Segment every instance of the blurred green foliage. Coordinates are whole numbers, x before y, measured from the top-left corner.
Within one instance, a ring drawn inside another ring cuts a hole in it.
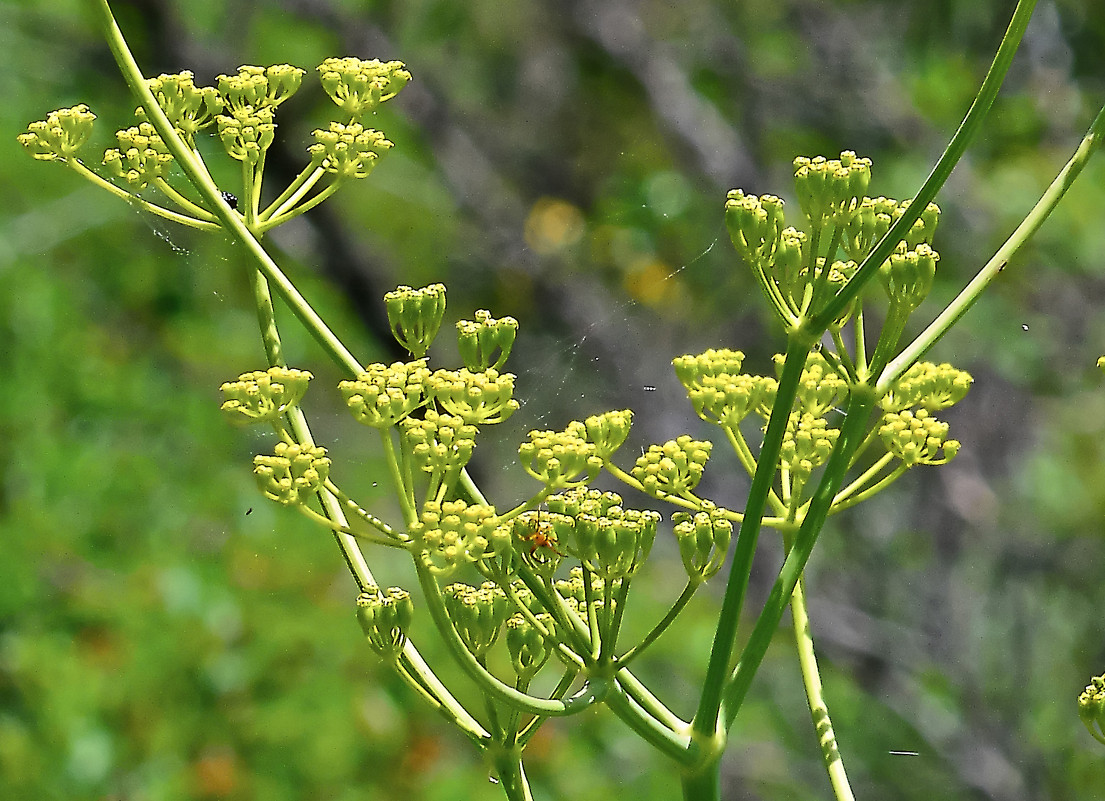
[[[492,799],[501,795],[459,740],[376,665],[353,620],[353,588],[327,535],[262,502],[248,473],[258,441],[227,427],[217,412],[219,383],[262,363],[239,257],[220,243],[154,224],[61,171],[30,161],[14,136],[51,109],[86,101],[100,117],[100,148],[134,108],[79,1],[0,5],[0,191],[0,673],[0,799]],[[523,322],[512,365],[526,401],[513,432],[634,403],[641,438],[666,439],[696,425],[666,367],[672,355],[716,344],[740,347],[765,366],[777,343],[721,231],[724,190],[780,191],[794,156],[852,149],[875,160],[873,191],[904,198],[918,185],[975,91],[1012,5],[1004,2],[596,2],[192,2],[148,0],[116,10],[149,73],[193,68],[203,82],[242,63],[290,62],[309,69],[331,54],[404,59],[416,77],[408,92],[375,122],[397,145],[366,184],[346,190],[333,207],[276,239],[295,278],[364,359],[389,359],[389,344],[377,340],[382,293],[399,282],[450,286],[449,324],[480,306]],[[806,574],[838,740],[860,799],[1088,799],[1105,787],[1105,763],[1075,717],[1076,692],[1105,662],[1101,565],[1105,563],[1105,389],[1093,364],[1105,348],[1105,165],[1098,157],[1039,235],[935,355],[972,371],[977,384],[951,421],[965,448],[953,466],[901,482],[894,495],[835,521]],[[934,304],[951,296],[1019,220],[1073,147],[1105,92],[1105,6],[1066,0],[1042,6],[985,132],[946,188]],[[789,644],[779,639],[736,727],[725,774],[728,799],[828,797]],[[538,798],[672,797],[676,784],[663,765],[610,717],[589,716],[580,724],[551,724],[531,746],[528,767]],[[691,698],[716,602],[706,595],[676,636],[660,641],[650,675],[664,697]],[[372,498],[376,455],[324,391],[307,399],[316,431]],[[323,99],[304,88],[280,127],[292,175]],[[519,436],[479,466],[502,498],[521,495],[508,463]],[[289,326],[289,350],[327,386],[338,378]],[[659,608],[674,552],[658,546],[651,569]],[[402,564],[386,558],[378,567],[388,584],[408,580]],[[435,666],[447,659],[422,638]]]

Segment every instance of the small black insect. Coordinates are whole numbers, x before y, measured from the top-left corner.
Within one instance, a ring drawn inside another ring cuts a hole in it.
[[[221,194],[222,198],[231,208],[236,210],[238,206],[238,199],[236,195],[227,191],[222,191]]]
[[[248,508],[245,514],[247,516],[251,514],[253,510],[251,506],[250,508]]]

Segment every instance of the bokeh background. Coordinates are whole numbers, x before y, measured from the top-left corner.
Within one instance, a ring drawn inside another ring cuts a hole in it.
[[[398,283],[449,285],[447,327],[481,307],[522,321],[513,361],[523,410],[477,449],[476,477],[499,503],[512,503],[535,489],[512,461],[524,431],[630,405],[638,411],[631,448],[703,429],[669,371],[671,357],[716,345],[744,349],[750,366],[765,371],[781,341],[723,233],[721,207],[727,188],[789,195],[792,157],[854,150],[875,160],[872,192],[906,198],[918,187],[972,98],[1013,9],[1010,0],[818,1],[804,0],[468,0],[145,0],[115,4],[120,22],[148,74],[192,69],[203,84],[243,63],[313,66],[333,54],[406,61],[415,81],[374,120],[397,145],[371,177],[273,237],[290,272],[364,361],[395,359],[379,297]],[[501,797],[467,744],[376,663],[353,618],[353,587],[329,536],[260,499],[250,475],[251,454],[269,445],[262,434],[229,428],[217,412],[219,383],[263,364],[240,257],[224,243],[155,222],[54,166],[31,162],[14,138],[52,109],[87,101],[99,116],[97,150],[131,122],[133,107],[84,2],[10,0],[0,6],[0,684],[0,798],[74,801],[488,799]],[[1105,753],[1078,724],[1074,699],[1090,676],[1105,669],[1105,379],[1093,366],[1105,342],[1105,160],[1097,157],[1059,210],[933,356],[972,371],[976,385],[949,417],[964,450],[948,468],[914,471],[885,495],[832,521],[806,575],[830,708],[858,798],[1021,801],[1105,798]],[[1009,233],[1074,148],[1105,96],[1105,5],[1077,0],[1042,2],[987,126],[941,194],[940,270],[929,308],[952,297]],[[727,800],[829,798],[789,640],[781,631],[735,729],[724,771]],[[606,713],[546,726],[528,753],[536,799],[675,798],[672,770]],[[346,420],[327,386],[340,378],[315,347],[285,326],[292,361],[319,377],[307,411],[357,497],[386,516],[390,508],[373,438]],[[721,588],[704,591],[643,672],[677,711],[690,715]],[[309,130],[326,122],[326,99],[310,78],[282,111],[267,180],[275,188],[299,171]],[[634,599],[645,626],[679,588],[672,548],[661,543]],[[717,499],[740,497],[742,481],[716,456],[709,486]],[[751,595],[762,598],[777,563],[779,546],[767,535]],[[391,555],[372,555],[382,582],[411,585],[409,569]],[[418,644],[450,676],[447,657],[425,636]],[[443,342],[438,363],[456,359]]]

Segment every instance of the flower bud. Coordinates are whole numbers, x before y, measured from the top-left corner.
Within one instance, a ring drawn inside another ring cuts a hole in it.
[[[80,104],[74,107],[56,110],[47,115],[47,120],[29,123],[27,131],[16,138],[24,146],[34,159],[45,161],[65,161],[75,156],[91,134],[95,117],[86,104]]]
[[[928,245],[921,242],[912,250],[905,250],[905,243],[900,243],[897,249],[880,268],[879,275],[882,283],[893,305],[897,305],[908,312],[918,307],[932,288],[939,255]]]
[[[174,74],[164,74],[146,81],[158,104],[176,130],[189,145],[195,147],[195,134],[214,123],[214,117],[224,109],[224,101],[214,87],[197,87],[194,82],[194,75],[189,70]],[[145,108],[139,107],[135,113],[142,120],[146,120]]]
[[[509,613],[510,605],[503,590],[493,583],[489,582],[478,588],[462,583],[451,584],[444,588],[444,601],[453,625],[468,650],[478,658],[482,658],[496,641]]]
[[[798,400],[803,410],[816,417],[820,417],[836,406],[848,393],[848,382],[835,371],[820,353],[815,351],[810,354],[804,367],[797,393]]]
[[[703,379],[721,376],[734,376],[739,374],[744,358],[743,352],[726,349],[716,349],[712,348],[696,356],[686,355],[675,358],[672,363],[677,376],[687,390],[703,386]]]
[[[413,615],[413,603],[408,592],[397,587],[391,587],[384,593],[374,586],[370,586],[357,597],[357,618],[370,645],[384,660],[391,661],[399,656],[406,644],[407,634]]]
[[[442,502],[429,501],[424,505],[420,520],[410,526],[410,532],[424,564],[434,573],[444,576],[452,573],[463,564],[473,563],[509,552],[511,548],[510,527],[500,526],[493,507],[480,504],[469,505],[459,500]]]
[[[502,422],[509,418],[520,406],[512,397],[514,388],[514,375],[510,373],[499,374],[493,367],[481,373],[473,373],[464,367],[460,371],[439,370],[434,373],[428,383],[430,391],[444,410],[462,419],[466,423],[476,426]]]
[[[719,571],[724,562],[732,535],[733,524],[722,515],[722,510],[713,509],[709,512],[701,511],[693,514],[682,512],[675,513],[672,518],[675,523],[673,531],[677,539],[682,562],[690,580],[699,582],[707,580]]]
[[[553,637],[545,635],[519,613],[509,618],[506,624],[506,643],[513,667],[522,686],[528,684],[548,659],[557,646]],[[545,612],[535,617],[552,635],[555,631],[553,618]]]
[[[266,67],[247,65],[239,66],[237,74],[232,76],[222,75],[217,76],[218,90],[229,109],[245,109],[250,107],[254,109],[275,108],[299,89],[305,70],[285,64]]]
[[[420,289],[413,289],[408,286],[401,286],[385,295],[384,299],[391,331],[398,342],[417,359],[425,355],[438,332],[444,315],[446,303],[446,289],[443,284],[435,283]]]
[[[164,177],[174,159],[150,122],[143,122],[136,126],[119,131],[115,134],[120,147],[106,150],[103,159],[103,163],[114,177],[123,179],[135,189],[143,189],[150,183]]]
[[[461,418],[427,409],[423,419],[407,417],[400,423],[406,443],[416,465],[425,472],[447,474],[458,472],[471,458],[475,446],[476,426],[465,424]]]
[[[846,223],[859,208],[859,199],[864,197],[869,184],[871,163],[870,159],[857,157],[853,151],[843,151],[838,159],[828,160],[820,156],[813,158],[799,157],[794,160],[795,185],[800,205],[815,230],[828,221]]]
[[[604,461],[596,454],[596,446],[586,440],[586,425],[580,421],[572,421],[563,432],[543,431],[529,431],[529,441],[518,447],[522,465],[527,473],[553,490],[565,489],[582,486],[593,480],[601,470]]]
[[[734,247],[745,262],[755,269],[766,269],[773,259],[784,225],[783,200],[773,195],[753,196],[744,194],[739,188],[728,193],[725,205],[725,222]]]
[[[327,479],[331,462],[325,455],[327,450],[320,446],[306,446],[281,441],[275,447],[273,456],[258,455],[254,459],[254,475],[263,494],[270,499],[287,506],[305,503],[311,495],[319,491]]]
[[[780,452],[779,463],[789,471],[796,486],[806,481],[815,469],[827,460],[839,436],[839,430],[829,427],[826,420],[806,412],[795,411],[791,414]]]
[[[546,500],[546,504],[551,512],[571,518],[575,518],[582,514],[588,514],[598,517],[605,516],[612,508],[621,506],[623,502],[622,497],[616,493],[578,487],[555,495],[549,496]]]
[[[952,406],[966,395],[973,381],[969,373],[955,368],[946,362],[939,365],[928,362],[917,362],[896,380],[880,401],[880,407],[887,411],[902,411],[917,405],[934,412]]]
[[[381,430],[389,428],[426,402],[425,385],[431,375],[423,358],[407,363],[397,362],[389,366],[378,363],[373,364],[355,380],[347,380],[339,383],[339,388],[356,421]]]
[[[646,453],[639,457],[631,473],[639,481],[647,494],[657,497],[691,492],[697,485],[702,476],[712,448],[712,443],[708,441],[694,441],[688,434],[660,445],[651,445]]]
[[[228,155],[247,164],[256,164],[275,139],[275,127],[273,111],[270,107],[247,106],[228,108],[229,113],[216,116],[219,137]]]
[[[498,369],[503,365],[509,356],[518,330],[518,321],[512,317],[494,319],[487,310],[479,310],[475,312],[475,320],[461,320],[456,325],[458,336],[458,349],[465,366],[473,373],[485,371],[489,368]],[[495,362],[491,361],[497,350],[498,354]]]
[[[1080,718],[1092,736],[1101,743],[1105,745],[1105,673],[1101,676],[1094,677],[1079,696],[1078,701],[1078,712]]]
[[[365,60],[350,58],[328,58],[317,68],[323,88],[344,114],[357,119],[375,110],[379,104],[394,97],[412,77],[400,61],[381,62],[377,60]]]
[[[279,418],[302,399],[312,375],[308,372],[285,367],[272,367],[265,371],[255,371],[240,375],[237,381],[222,383],[220,390],[226,398],[220,408],[238,423],[271,422]]]
[[[357,122],[346,125],[332,121],[327,132],[317,128],[312,134],[316,144],[307,147],[313,162],[317,167],[340,178],[358,179],[368,177],[381,155],[394,146],[380,131],[365,128]],[[415,355],[424,355],[424,351]]]
[[[605,581],[632,576],[647,557],[651,549],[660,515],[655,511],[624,510],[615,506],[602,516],[583,514],[576,518],[573,532],[574,552],[584,566]]]
[[[948,424],[931,417],[927,409],[922,408],[914,412],[909,410],[886,414],[879,433],[888,451],[901,460],[908,467],[918,464],[940,465],[946,463],[955,457],[961,444],[955,440],[947,440]]]
[[[587,437],[595,446],[595,455],[604,460],[609,460],[613,453],[623,444],[627,437],[632,423],[632,410],[621,410],[588,417],[584,422],[587,433]]]

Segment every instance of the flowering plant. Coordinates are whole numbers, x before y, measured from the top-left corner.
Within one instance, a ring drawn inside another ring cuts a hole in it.
[[[224,230],[253,257],[252,288],[268,364],[223,384],[223,410],[234,422],[269,425],[276,440],[270,453],[254,457],[254,473],[263,496],[308,517],[332,533],[358,588],[355,612],[370,647],[411,689],[459,729],[485,756],[508,798],[530,798],[522,755],[543,722],[603,706],[678,768],[686,799],[718,798],[720,764],[731,729],[787,607],[791,610],[803,686],[833,792],[839,800],[853,797],[819,677],[802,576],[827,518],[871,497],[918,465],[945,465],[960,447],[937,414],[965,397],[973,379],[957,367],[922,360],[928,350],[968,308],[1051,211],[1100,141],[1105,116],[1099,114],[1084,141],[1031,214],[967,287],[915,339],[902,343],[907,321],[927,299],[940,257],[933,244],[940,213],[934,198],[981,123],[1027,24],[1032,2],[1020,3],[985,82],[949,147],[912,199],[871,196],[872,162],[852,152],[794,159],[798,212],[789,222],[779,196],[730,191],[723,208],[728,235],[786,338],[772,376],[743,372],[744,353],[726,347],[676,357],[671,363],[696,415],[719,430],[716,442],[685,435],[649,447],[631,463],[619,454],[632,426],[632,409],[615,410],[530,434],[518,447],[519,465],[538,487],[509,509],[487,497],[467,471],[479,437],[517,411],[514,374],[505,371],[519,323],[480,309],[456,326],[461,367],[431,367],[428,352],[444,321],[446,287],[400,287],[383,298],[391,331],[410,359],[363,365],[311,306],[261,243],[267,232],[330,199],[346,182],[365,178],[394,145],[362,122],[371,111],[400,93],[412,76],[402,63],[329,58],[316,70],[340,117],[313,132],[304,169],[267,203],[262,189],[279,106],[301,87],[307,72],[291,65],[247,66],[202,88],[188,72],[143,79],[104,0],[99,1],[109,41],[141,104],[135,125],[119,130],[97,173],[79,159],[96,117],[85,105],[56,110],[19,137],[34,159],[62,163],[103,189],[151,213],[202,230]],[[287,365],[271,293],[276,292],[347,377],[336,388],[355,420],[376,431],[400,512],[390,522],[372,513],[341,487],[340,468],[314,438],[301,404],[313,375]],[[700,691],[690,708],[678,713],[637,677],[634,664],[672,627],[698,589],[729,561],[729,571]],[[644,635],[626,642],[632,587],[658,536],[674,536],[687,582]],[[738,652],[738,635],[760,532],[765,526],[779,531],[786,555],[766,601]],[[482,704],[473,707],[427,664],[410,635],[412,621],[423,609]],[[744,498],[707,498],[699,484],[718,445],[728,445],[752,482]],[[418,601],[407,588],[381,586],[364,556],[366,545],[405,550],[418,577]],[[204,131],[212,131],[241,172],[233,192],[217,186],[195,140]],[[1097,678],[1080,699],[1082,718],[1097,738],[1101,727],[1101,687]],[[601,473],[621,482],[628,496],[592,487]]]

